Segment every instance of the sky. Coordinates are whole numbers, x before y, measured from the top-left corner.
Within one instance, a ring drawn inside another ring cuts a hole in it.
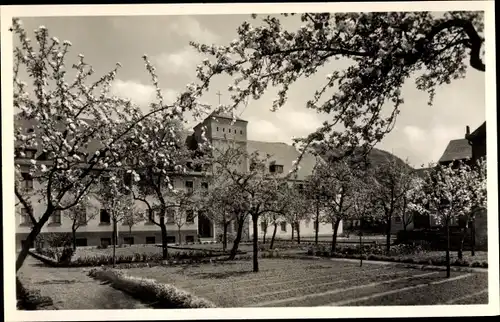
[[[112,87],[114,94],[129,98],[146,110],[149,103],[154,100],[154,90],[141,57],[146,53],[156,67],[160,85],[167,101],[174,100],[178,92],[183,90],[187,84],[195,81],[195,68],[204,58],[188,45],[190,41],[212,44],[227,44],[236,37],[238,27],[244,20],[251,20],[250,15],[191,15],[187,16],[114,16],[21,18],[30,38],[34,38],[33,30],[42,25],[48,28],[50,36],[56,36],[60,41],[69,40],[73,45],[69,56],[76,58],[78,54],[83,54],[87,63],[91,64],[98,74],[110,71],[118,61],[122,66]],[[485,121],[485,74],[469,68],[465,79],[455,81],[448,85],[441,86],[437,89],[433,106],[427,106],[428,95],[416,89],[411,79],[403,87],[404,103],[393,131],[384,138],[376,147],[392,153],[405,160],[415,167],[438,161],[450,140],[464,137],[466,125],[470,125],[471,132]],[[300,80],[292,86],[286,105],[277,112],[270,112],[275,91],[269,91],[258,101],[249,101],[247,106],[238,110],[237,114],[248,122],[248,140],[291,143],[293,137],[305,136],[316,129],[327,117],[305,107],[306,101],[312,97],[314,90],[323,85],[327,75],[337,68],[345,67],[344,62],[338,61],[329,65],[310,78]],[[221,76],[213,81],[210,90],[202,99],[215,107],[219,102],[219,90],[221,103],[229,103],[227,88],[231,80],[228,76]],[[295,29],[301,24],[297,17],[282,18],[284,27]]]

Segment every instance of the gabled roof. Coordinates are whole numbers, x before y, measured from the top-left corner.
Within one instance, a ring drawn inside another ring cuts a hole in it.
[[[261,155],[265,156],[266,154],[270,155],[270,162],[275,161],[276,165],[283,165],[283,175],[287,175],[294,165],[293,162],[297,159],[300,154],[295,147],[292,146],[285,143],[277,142],[272,142],[250,141],[247,141],[247,150],[249,154],[257,151]],[[316,157],[309,153],[305,153],[299,164],[299,168],[296,179],[299,180],[305,180],[308,176],[312,174],[316,161]]]
[[[456,139],[450,141],[443,154],[439,160],[439,163],[455,161],[456,160],[462,160],[467,159],[472,157],[472,148],[467,139]]]

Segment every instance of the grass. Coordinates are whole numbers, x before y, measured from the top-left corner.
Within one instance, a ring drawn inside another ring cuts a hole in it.
[[[445,279],[445,272],[431,272],[412,269],[398,268],[391,265],[379,265],[365,263],[361,268],[358,263],[341,262],[328,260],[280,259],[259,259],[260,273],[253,273],[251,261],[236,261],[173,267],[134,268],[121,270],[128,275],[144,278],[152,278],[161,283],[169,284],[215,303],[219,307],[264,306],[312,306],[327,305],[334,302],[368,296],[384,291],[404,288]],[[487,274],[472,274],[454,283],[449,282],[454,288],[453,292],[446,293],[444,284],[430,286],[437,296],[424,292],[429,298],[425,301],[435,304],[466,294],[471,289],[479,289],[487,283]],[[410,292],[397,301],[406,305],[421,304]],[[452,277],[466,274],[458,272],[452,272]],[[377,301],[385,301],[383,297]],[[469,283],[475,283],[472,287]]]

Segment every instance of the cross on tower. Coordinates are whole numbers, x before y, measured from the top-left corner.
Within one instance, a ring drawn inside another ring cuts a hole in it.
[[[222,93],[221,95],[220,91],[219,91],[215,94],[219,96],[219,106],[221,103],[221,97]]]

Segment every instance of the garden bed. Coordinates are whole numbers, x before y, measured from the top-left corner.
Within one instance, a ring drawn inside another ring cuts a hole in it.
[[[427,265],[434,266],[446,266],[446,261],[445,252],[441,251],[426,251],[418,246],[400,245],[392,246],[389,255],[385,255],[385,249],[383,246],[371,245],[364,245],[362,253],[359,246],[353,247],[337,247],[336,252],[331,255],[329,246],[318,245],[317,247],[310,247],[307,252],[307,255],[314,256],[340,258],[361,259],[379,261],[397,262],[402,263]],[[475,256],[471,256],[469,252],[463,252],[463,259],[458,259],[457,252],[450,252],[450,263],[452,266],[469,267],[475,267],[488,268],[487,252],[476,252]]]
[[[168,284],[161,283],[153,279],[136,277],[130,276],[116,270],[98,269],[93,269],[89,272],[89,276],[102,281],[109,282],[111,286],[125,292],[134,297],[156,308],[212,308],[216,306],[213,303],[205,299],[196,297],[185,291]]]

